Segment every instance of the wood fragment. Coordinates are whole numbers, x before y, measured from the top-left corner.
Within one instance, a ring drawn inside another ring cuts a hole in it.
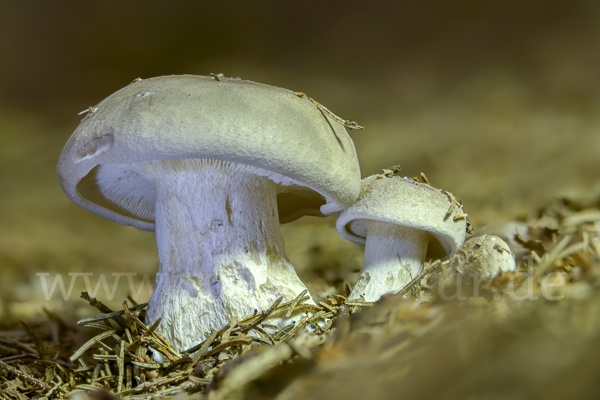
[[[205,354],[208,348],[211,346],[215,339],[218,333],[219,332],[215,331],[210,334],[210,335],[200,346],[192,359],[192,363],[190,367],[192,369]],[[189,350],[185,353],[192,353],[197,350],[193,348]]]
[[[123,304],[123,309],[125,313],[127,320],[128,320],[130,329],[131,329],[131,333],[135,336],[137,336],[137,327],[135,323],[134,322],[134,318],[128,306],[126,301],[124,301]]]
[[[78,368],[74,370],[74,373],[80,374],[84,374],[89,372],[93,372],[95,370],[95,366],[91,365],[90,366],[86,366]],[[81,360],[80,358],[79,360]]]
[[[543,260],[540,258],[536,252],[532,250],[530,253],[534,261],[535,260],[538,264],[542,264]]]
[[[119,350],[117,361],[118,373],[118,377],[117,390],[118,392],[122,391],[125,372],[125,364],[124,355],[125,347],[124,343],[120,343],[118,346]]]
[[[11,347],[16,347],[28,353],[35,354],[37,353],[36,349],[27,344],[21,342],[15,339],[8,337],[6,338],[0,338],[0,343],[3,343]]]
[[[294,322],[288,325],[283,328],[273,336],[273,339],[277,342],[278,342],[293,329],[296,325],[296,323]]]
[[[127,295],[127,299],[135,306],[137,306],[140,304],[132,298],[131,295]]]
[[[77,325],[84,326],[88,325],[90,323],[107,320],[113,319],[116,321],[121,321],[121,327],[124,328],[128,326],[127,321],[120,317],[124,315],[126,311],[120,310],[122,311],[117,311],[106,313],[107,314],[92,317],[81,320],[76,323]],[[148,306],[147,302],[134,307],[130,308],[130,311],[137,310]],[[106,309],[110,310],[109,308]]]
[[[19,370],[14,368],[0,360],[0,369],[8,373],[11,373],[16,376],[41,389],[50,391],[52,388],[43,382]]]
[[[153,334],[156,329],[159,325],[161,321],[161,320],[160,316],[149,328],[148,327],[145,333],[144,331],[144,335],[148,336]]]
[[[46,341],[40,338],[33,330],[29,325],[22,321],[19,321],[24,328],[30,337],[34,342],[36,349],[40,359],[45,359],[54,357],[57,354],[58,350],[53,346],[51,342]]]
[[[301,92],[295,92],[294,94],[299,97],[305,97],[315,105],[321,112],[340,124],[349,129],[360,130],[365,129],[354,121],[346,120],[341,118],[332,112],[327,108],[309,96]]]
[[[400,297],[404,296],[426,276],[433,272],[442,265],[441,260],[437,260],[432,263],[428,265],[413,279],[403,288],[394,294]]]
[[[303,317],[291,330],[280,339],[279,340],[280,343],[285,343],[291,339],[297,334],[299,330],[303,329],[306,325],[306,323],[309,319],[309,317]]]
[[[78,351],[69,358],[70,361],[73,362],[77,360],[80,357],[92,346],[96,344],[103,339],[107,338],[113,335],[117,331],[113,330],[111,330],[102,333],[98,335],[91,339],[82,346],[80,347]]]
[[[190,368],[183,368],[186,367],[193,362],[192,358],[188,357],[183,357],[171,363],[167,366],[163,368],[163,375],[166,375],[177,370],[178,369],[182,370],[186,370]]]
[[[102,362],[100,361],[98,362],[97,362],[94,368],[91,380],[92,382],[92,383],[97,380],[101,370],[102,364]],[[100,354],[101,355],[105,355],[106,353],[105,349],[104,351],[103,349]]]
[[[237,326],[238,318],[234,316],[227,327],[227,328],[221,336],[223,341],[225,342],[229,340],[232,330]]]
[[[126,340],[128,344],[130,344],[134,342],[133,338],[130,332],[129,328],[128,328],[126,329],[125,330],[125,335],[127,338]]]
[[[268,344],[272,345],[275,344],[275,340],[273,338],[270,334],[260,327],[256,326],[254,329],[255,332],[259,333],[260,336],[264,339],[268,341],[267,345]]]
[[[248,338],[249,339],[232,339],[228,342],[222,343],[214,347],[209,351],[204,354],[204,357],[208,357],[212,355],[216,354],[223,350],[234,346],[238,346],[250,344],[253,340]]]
[[[372,307],[375,303],[376,302],[368,302],[364,301],[360,302],[361,301],[351,300],[353,301],[348,301],[344,304],[347,306],[358,307],[368,308]]]
[[[165,364],[153,363],[145,363],[136,361],[132,361],[131,363],[132,365],[142,367],[146,369],[160,369],[165,368]]]
[[[201,378],[191,375],[188,378],[190,381],[196,384],[204,385],[208,385],[210,382],[210,380]]]
[[[453,216],[453,221],[456,221],[454,222],[467,218],[468,216],[468,214],[464,213],[462,214],[458,214]]]
[[[338,311],[337,310],[334,306],[329,305],[322,301],[317,304],[329,311],[334,313]]]
[[[132,369],[132,365],[130,364],[129,363],[126,367],[126,389],[131,389],[132,385],[133,377]]]
[[[544,258],[542,263],[539,266],[537,271],[533,274],[535,279],[539,279],[559,260],[559,256],[563,250],[567,247],[572,238],[572,235],[564,235],[555,245]]]
[[[95,342],[109,352],[114,352],[114,350],[107,345],[105,344],[100,340],[97,340],[96,338]],[[80,360],[79,358],[78,361]]]
[[[119,358],[117,354],[109,354],[101,355],[103,354],[97,355],[99,354],[95,354],[93,355],[94,359],[102,361],[117,361],[118,359]]]
[[[462,204],[460,200],[450,192],[448,191],[444,191],[443,193],[447,196],[450,203],[449,209],[448,209],[444,218],[444,220],[448,218],[451,214],[454,209],[458,207],[458,208],[462,208]]]
[[[284,317],[284,318],[288,319],[287,318],[291,317],[292,314],[295,308],[298,304],[301,299],[307,294],[307,290],[304,290],[296,297],[290,305],[289,308]]]
[[[257,326],[271,315],[275,309],[282,301],[283,297],[279,297],[268,310],[262,312],[258,314],[259,316],[252,322],[244,325],[240,324],[239,328],[241,332],[246,332],[253,329],[256,325]]]
[[[148,391],[152,388],[159,386],[164,386],[178,383],[178,382],[188,378],[190,371],[182,371],[163,378],[158,378],[152,381],[146,382],[133,388],[129,389],[116,393],[116,394],[120,396],[131,395],[137,393],[142,393]]]

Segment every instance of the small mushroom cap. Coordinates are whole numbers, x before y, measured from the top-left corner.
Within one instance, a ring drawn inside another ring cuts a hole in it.
[[[378,175],[373,175],[362,180],[359,200],[340,214],[336,223],[339,233],[348,240],[364,245],[368,234],[366,220],[375,220],[404,226],[429,232],[432,236],[428,246],[427,257],[440,258],[453,255],[464,241],[466,234],[466,218],[455,221],[453,217],[463,213],[461,206],[454,207],[450,212],[451,204],[448,195],[428,184],[417,182],[411,179],[398,176]]]
[[[156,194],[152,180],[130,169],[110,170],[108,176],[123,187],[123,201],[106,198],[99,189],[97,176],[99,168],[146,161],[173,159],[209,159],[251,166],[284,178],[289,185],[278,192],[280,222],[288,222],[305,214],[320,215],[320,207],[328,202],[340,210],[352,204],[358,196],[360,188],[360,171],[353,142],[343,126],[326,116],[306,97],[289,90],[242,80],[223,78],[219,81],[205,76],[181,75],[138,80],[111,95],[90,110],[66,143],[58,162],[58,174],[62,188],[76,204],[95,213],[120,223],[147,230],[154,230],[153,198]],[[136,210],[140,203],[149,204],[143,215]]]
[[[500,271],[504,272],[515,271],[516,267],[514,256],[506,242],[497,236],[485,234],[481,236],[471,238],[464,243],[452,260],[451,267],[455,268],[458,272],[464,275],[473,274],[477,274],[483,282],[489,281],[499,274]]]

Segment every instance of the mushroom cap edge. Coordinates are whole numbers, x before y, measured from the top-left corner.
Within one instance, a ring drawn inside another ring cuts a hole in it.
[[[296,199],[318,195],[324,200],[305,209],[292,209],[280,218],[282,222],[288,222],[304,214],[320,215],[319,206],[331,202],[341,209],[347,207],[357,199],[360,188],[360,172],[353,142],[344,127],[324,114],[306,97],[289,90],[253,82],[224,78],[220,82],[209,77],[189,75],[172,75],[136,81],[112,94],[90,110],[68,140],[60,155],[57,167],[60,184],[71,200],[80,206],[113,221],[146,230],[154,230],[154,221],[140,220],[119,210],[98,204],[82,194],[77,186],[100,165],[179,158],[205,158],[238,163],[264,169],[288,177],[309,189]]]
[[[359,199],[356,203],[344,210],[339,216],[336,222],[337,231],[345,238],[359,244],[365,245],[367,233],[366,220],[374,220],[392,223],[426,231],[430,233],[433,240],[429,242],[427,256],[439,258],[450,257],[459,249],[466,237],[466,219],[453,220],[454,216],[464,213],[461,207],[456,207],[448,214],[451,204],[447,195],[441,190],[424,183],[414,181],[406,177],[381,175],[377,174],[363,179]]]

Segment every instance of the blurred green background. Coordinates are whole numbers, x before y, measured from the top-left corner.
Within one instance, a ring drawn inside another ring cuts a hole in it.
[[[476,227],[521,217],[560,195],[590,196],[599,192],[600,122],[600,3],[592,1],[379,1],[183,1],[171,2],[143,1],[109,2],[0,0],[0,308],[3,314],[18,317],[39,313],[42,307],[63,308],[62,296],[56,295],[49,302],[44,298],[37,273],[68,273],[93,272],[92,282],[95,286],[99,273],[109,274],[107,281],[112,288],[112,273],[127,272],[154,275],[158,266],[153,235],[109,222],[76,207],[63,195],[56,178],[55,166],[60,150],[82,117],[76,114],[136,79],[162,75],[219,73],[305,92],[345,119],[356,120],[367,129],[352,132],[364,177],[397,163],[409,177],[425,171],[432,184],[453,192],[462,199]],[[315,293],[324,293],[331,286],[339,290],[345,280],[352,284],[362,260],[362,248],[342,240],[333,229],[334,219],[305,218],[282,227],[290,259]],[[114,300],[100,298],[116,308],[129,291],[127,285],[119,284]],[[79,278],[69,299],[75,304],[83,281]],[[139,300],[148,299],[147,290]]]

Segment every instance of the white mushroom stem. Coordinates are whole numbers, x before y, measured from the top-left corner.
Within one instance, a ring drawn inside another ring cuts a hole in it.
[[[147,315],[148,324],[162,318],[158,331],[178,350],[183,351],[203,341],[211,328],[219,329],[235,317],[242,318],[269,308],[280,295],[287,301],[292,300],[306,288],[287,259],[279,226],[275,182],[264,176],[257,176],[254,168],[236,164],[196,160],[167,160],[140,165],[144,172],[154,177],[157,194],[155,208],[156,232],[160,264]],[[286,321],[268,321],[272,324],[282,326]]]
[[[367,234],[363,264],[363,268],[356,283],[348,299],[356,299],[362,297],[367,301],[377,301],[383,294],[397,292],[405,286],[421,271],[426,254],[429,236],[425,231],[398,225],[392,223],[373,220],[366,220]]]

